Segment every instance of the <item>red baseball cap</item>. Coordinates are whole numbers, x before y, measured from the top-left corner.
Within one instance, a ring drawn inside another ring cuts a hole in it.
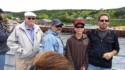
[[[80,20],[82,19],[78,20],[75,20],[74,25],[74,26],[78,24],[80,24],[84,25],[84,20]]]

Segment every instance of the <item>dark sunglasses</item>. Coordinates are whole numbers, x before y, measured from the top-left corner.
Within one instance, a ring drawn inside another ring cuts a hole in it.
[[[75,26],[75,28],[84,28],[84,26]]]
[[[103,21],[108,22],[109,22],[109,20],[100,20],[100,22],[105,22]]]
[[[54,27],[59,28],[59,27],[62,28],[62,25],[57,25]]]
[[[28,18],[28,20],[32,20],[30,19],[35,20],[35,18],[34,18]]]

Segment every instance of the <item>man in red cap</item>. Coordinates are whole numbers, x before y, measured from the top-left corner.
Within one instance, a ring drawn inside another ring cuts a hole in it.
[[[87,50],[88,52],[87,48],[88,50],[88,45],[89,41],[88,37],[84,34],[83,33],[84,29],[84,25],[85,25],[83,20],[76,20],[74,23],[74,28],[75,34],[73,35],[67,40],[65,54],[66,58],[74,65],[75,69],[76,70],[86,70],[87,69],[88,57]]]
[[[0,70],[4,70],[5,58],[6,51],[7,53],[9,51],[9,47],[7,45],[7,39],[9,35],[9,32],[7,31],[7,27],[5,26],[3,22],[4,14],[3,10],[1,8],[0,11]]]

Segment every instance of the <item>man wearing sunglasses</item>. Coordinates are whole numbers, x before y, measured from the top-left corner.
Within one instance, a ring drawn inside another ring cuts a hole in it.
[[[41,51],[48,51],[49,50],[57,52],[61,54],[64,54],[64,49],[63,51],[64,48],[63,43],[59,35],[59,34],[62,30],[62,26],[63,26],[62,22],[58,19],[53,19],[51,24],[51,28],[47,31],[44,33],[46,34],[43,40],[41,48]]]
[[[32,12],[25,12],[24,17],[24,22],[21,24],[17,25],[9,37],[7,43],[10,48],[15,51],[16,57],[16,70],[27,70],[27,67],[30,65],[31,61],[36,55],[39,51],[39,44],[44,35],[39,26],[35,24],[35,22],[36,14],[35,14]]]
[[[112,60],[114,55],[118,54],[120,48],[119,47],[118,37],[116,36],[115,32],[110,30],[109,28],[108,30],[109,23],[110,25],[110,19],[108,14],[106,13],[104,13],[100,15],[98,19],[98,23],[99,27],[98,29],[92,30],[88,32],[88,36],[90,40],[89,56],[89,61],[88,70],[113,70],[111,69],[112,65]]]
[[[87,54],[88,50],[88,47],[89,41],[88,37],[84,34],[83,35],[84,29],[84,25],[85,25],[83,20],[81,19],[79,19],[75,21],[74,24],[74,28],[75,34],[73,35],[67,40],[65,54],[66,58],[72,63],[75,68],[75,70],[86,70],[87,69],[88,57],[88,52]]]

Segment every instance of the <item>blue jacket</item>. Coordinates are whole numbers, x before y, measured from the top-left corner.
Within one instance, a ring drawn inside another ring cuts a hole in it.
[[[41,50],[44,51],[48,51],[49,50],[54,51],[59,53],[64,54],[64,47],[62,42],[59,36],[58,37],[58,33],[54,32],[54,31],[50,29],[47,31],[46,31],[45,35],[46,34],[42,42],[42,45]]]
[[[9,35],[9,32],[4,28],[6,28],[0,21],[0,54],[6,54],[6,52],[8,52],[10,50],[8,46],[7,45],[7,39]]]

